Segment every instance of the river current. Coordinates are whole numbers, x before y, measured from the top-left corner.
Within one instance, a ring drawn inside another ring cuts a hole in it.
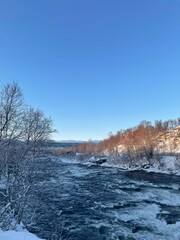
[[[59,159],[46,158],[38,161],[37,168],[39,169],[34,190],[31,194],[30,203],[26,211],[26,220],[32,217],[28,229],[40,237],[47,240],[131,240],[180,240],[180,176],[176,176],[159,173],[148,173],[144,171],[125,171],[117,168],[113,168],[97,166],[88,166],[80,164],[64,163]]]

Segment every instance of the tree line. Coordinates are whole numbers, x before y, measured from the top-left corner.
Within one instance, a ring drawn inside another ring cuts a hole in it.
[[[153,123],[149,121],[141,121],[138,125],[128,129],[119,131],[115,134],[110,133],[107,138],[99,142],[99,144],[95,144],[90,141],[81,145],[72,147],[72,152],[77,152],[89,154],[100,154],[107,151],[112,154],[117,155],[115,156],[120,157],[119,154],[123,152],[125,156],[132,160],[136,160],[141,158],[145,158],[148,160],[152,158],[156,154],[163,150],[165,151],[167,147],[164,142],[164,149],[161,143],[166,141],[168,137],[168,145],[171,146],[171,153],[175,147],[176,142],[171,141],[170,135],[172,135],[175,128],[180,126],[180,118],[175,119],[171,119],[167,121],[157,120]]]

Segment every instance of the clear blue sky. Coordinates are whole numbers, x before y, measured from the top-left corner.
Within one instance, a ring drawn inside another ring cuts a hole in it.
[[[47,116],[51,116],[54,120],[54,126],[60,132],[53,137],[57,140],[64,139],[104,139],[110,131],[115,132],[135,125],[142,120],[150,120],[175,118],[180,117],[180,0],[32,0],[28,1],[20,0],[0,0],[0,85],[15,80],[22,88],[27,103],[35,107],[42,109]]]

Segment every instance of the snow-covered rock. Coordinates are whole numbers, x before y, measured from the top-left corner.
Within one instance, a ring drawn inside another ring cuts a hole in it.
[[[107,160],[106,158],[92,158],[88,161],[91,163],[98,165],[100,165],[108,161]]]

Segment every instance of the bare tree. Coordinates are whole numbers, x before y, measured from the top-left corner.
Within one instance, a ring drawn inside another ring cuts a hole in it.
[[[15,83],[5,85],[0,94],[0,176],[5,186],[4,190],[0,190],[0,196],[2,199],[2,205],[0,212],[0,227],[6,229],[15,227],[15,225],[20,223],[22,219],[25,206],[28,200],[28,195],[33,183],[34,173],[35,173],[34,162],[44,142],[49,139],[51,135],[54,131],[52,127],[52,120],[44,116],[43,112],[27,106],[24,102],[21,90],[16,83]]]

